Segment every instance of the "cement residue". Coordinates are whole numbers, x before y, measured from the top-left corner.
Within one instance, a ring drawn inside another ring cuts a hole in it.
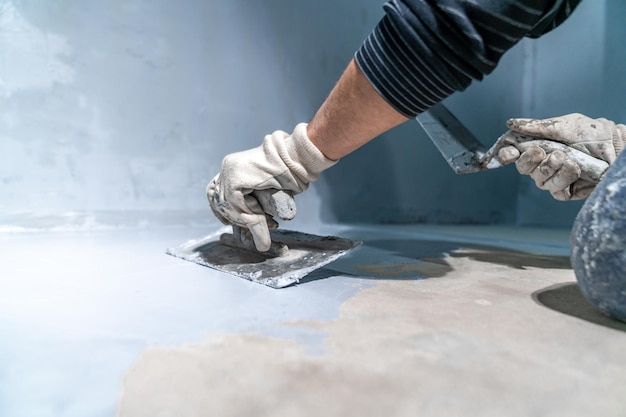
[[[146,350],[124,379],[119,416],[407,416],[462,416],[593,415],[616,416],[623,412],[623,393],[626,388],[622,363],[626,340],[624,333],[581,321],[538,305],[530,298],[533,292],[552,285],[575,280],[572,271],[565,269],[513,268],[463,257],[447,257],[451,270],[444,278],[417,281],[397,280],[380,280],[375,287],[361,291],[342,305],[340,317],[332,321],[297,322],[284,324],[325,330],[328,334],[325,344],[326,355],[311,355],[303,344],[258,334],[212,335],[207,342],[178,348],[154,348]]]

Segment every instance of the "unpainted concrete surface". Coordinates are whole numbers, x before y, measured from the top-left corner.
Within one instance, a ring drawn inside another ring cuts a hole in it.
[[[582,299],[568,262],[568,231],[486,227],[401,226],[349,227],[315,225],[297,230],[322,235],[335,235],[365,242],[350,254],[303,279],[300,285],[276,290],[163,254],[167,247],[212,232],[204,226],[65,232],[17,232],[0,235],[0,415],[25,417],[146,416],[504,416],[624,416],[626,325],[601,316]]]
[[[567,256],[531,255],[520,252],[469,245],[437,258],[433,257],[421,262],[353,264],[354,269],[379,276],[372,287],[363,289],[341,305],[339,317],[333,320],[299,320],[282,322],[281,326],[322,331],[325,335],[322,351],[310,352],[305,343],[255,333],[207,335],[207,341],[172,348],[158,347],[145,350],[124,379],[118,416],[187,416],[208,415],[231,416],[527,416],[622,416],[626,414],[623,355],[626,351],[626,325],[608,319],[589,308],[577,289]],[[394,241],[395,249],[419,245],[419,240],[401,239]],[[418,274],[430,279],[414,280]]]

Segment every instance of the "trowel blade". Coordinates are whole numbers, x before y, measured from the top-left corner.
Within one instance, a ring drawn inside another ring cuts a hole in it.
[[[332,236],[321,236],[299,232],[279,229],[271,232],[272,241],[286,244],[289,252],[284,256],[272,257],[259,252],[255,252],[226,245],[222,243],[217,235],[213,234],[203,238],[190,241],[176,248],[167,248],[167,254],[224,272],[274,288],[282,288],[298,282],[304,276],[344,255],[361,244],[361,242]]]
[[[481,157],[485,154],[486,148],[443,104],[439,103],[417,116],[416,120],[421,126],[453,170],[458,174],[474,173],[486,169],[481,163]]]

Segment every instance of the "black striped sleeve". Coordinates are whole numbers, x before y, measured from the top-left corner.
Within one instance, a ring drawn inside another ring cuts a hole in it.
[[[386,14],[355,54],[357,64],[373,86],[396,110],[408,117],[413,117],[455,92],[463,90],[474,80],[479,80],[494,69],[502,55],[525,36],[537,37],[557,26],[570,15],[580,0],[392,0],[384,5]]]

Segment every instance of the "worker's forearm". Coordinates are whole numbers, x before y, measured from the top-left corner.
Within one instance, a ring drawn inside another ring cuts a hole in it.
[[[405,116],[399,113],[384,100],[371,85],[359,69],[353,59],[336,85],[308,125],[307,132],[310,139],[328,159],[336,160],[350,153],[384,132],[408,120]]]

